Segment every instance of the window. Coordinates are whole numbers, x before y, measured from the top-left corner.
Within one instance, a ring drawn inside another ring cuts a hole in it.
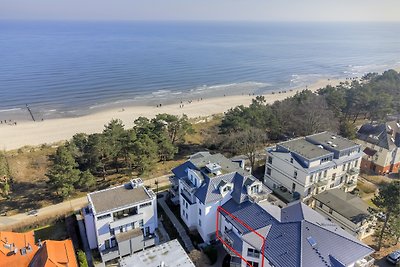
[[[131,228],[134,229],[135,229],[135,222],[132,222],[131,224]]]
[[[139,222],[139,227],[143,227],[144,226],[144,222],[142,218]]]
[[[186,213],[186,219],[188,219],[188,213]]]
[[[330,188],[333,188],[334,186],[333,182],[330,186]]]
[[[106,214],[104,215],[99,216],[98,215],[97,220],[100,220],[111,217],[111,214]]]
[[[259,258],[260,254],[261,253],[257,250],[252,248],[248,248],[247,255],[248,256],[256,258]]]
[[[249,264],[253,267],[259,267],[259,263],[258,262],[248,261]]]
[[[341,176],[340,179],[340,185],[343,181],[343,176]]]
[[[344,164],[343,163],[342,170],[342,171],[346,171],[345,170],[346,165]]]
[[[358,160],[355,160],[354,165],[354,167],[357,167],[358,165]]]
[[[199,214],[201,217],[202,212],[201,214],[201,209],[199,207]]]
[[[332,176],[331,181],[335,181],[336,177],[336,173],[333,173]]]
[[[183,216],[185,216],[185,210],[182,210]]]
[[[105,240],[105,249],[109,249],[111,247],[110,244],[110,240]]]
[[[318,175],[319,181],[322,176],[322,172],[319,172]]]
[[[324,173],[324,178],[328,177],[327,176],[327,170],[325,170]]]
[[[271,168],[267,167],[267,175],[271,175]]]
[[[297,178],[297,171],[295,169],[294,174],[294,178]]]
[[[332,214],[333,212],[333,211],[330,207],[329,209],[329,213]]]
[[[293,163],[293,158],[291,158],[290,161],[290,163]]]
[[[294,192],[296,188],[296,184],[294,182],[292,185],[292,192]]]
[[[272,159],[274,159],[270,156],[268,156],[268,163],[271,164],[272,164]]]
[[[310,183],[314,182],[313,181],[313,174],[311,174],[310,177]]]
[[[112,238],[111,238],[110,242],[111,240],[110,244],[111,242],[111,247],[116,247],[117,243],[116,245],[116,238],[114,237]]]
[[[110,233],[111,235],[115,235],[115,229],[111,228],[110,229]]]
[[[119,219],[125,218],[125,217],[134,215],[138,214],[138,210],[137,206],[127,209],[125,209],[121,211],[115,212],[113,214],[114,219],[118,220]]]
[[[142,204],[138,207],[143,208],[147,206],[149,206],[153,203],[150,202],[147,202],[147,203]]]
[[[201,220],[199,220],[199,226],[201,226]]]
[[[323,203],[321,202],[319,202],[319,208],[323,208]]]
[[[307,196],[308,195],[312,194],[311,193],[311,188],[308,188]]]
[[[185,203],[186,209],[188,209],[188,203],[187,202]]]
[[[124,232],[123,226],[120,226],[119,229],[120,233]]]

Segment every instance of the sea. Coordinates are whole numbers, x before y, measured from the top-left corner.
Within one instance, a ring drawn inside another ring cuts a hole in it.
[[[13,21],[1,20],[0,25],[0,120],[30,120],[27,105],[37,118],[75,117],[110,108],[132,105],[156,105],[224,95],[257,94],[305,86],[323,78],[348,78],[359,77],[368,72],[380,72],[392,68],[400,68],[400,23],[360,23],[223,22],[78,22],[56,21]]]

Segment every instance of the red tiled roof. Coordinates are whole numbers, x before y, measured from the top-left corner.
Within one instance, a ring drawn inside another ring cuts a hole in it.
[[[39,248],[35,245],[34,231],[24,233],[6,232],[0,232],[0,267],[20,266],[24,267],[29,265],[29,263],[32,259]],[[32,249],[28,250],[28,245]]]

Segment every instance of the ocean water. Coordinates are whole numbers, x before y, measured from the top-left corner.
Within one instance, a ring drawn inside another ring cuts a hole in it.
[[[307,85],[321,78],[332,78],[355,77],[371,71],[379,71],[400,66],[400,23],[243,23],[189,22],[64,22],[0,21],[0,119],[29,119],[25,104],[29,105],[36,117],[47,118],[65,116],[77,116],[109,107],[132,105],[155,105],[226,94],[255,94],[276,90]]]

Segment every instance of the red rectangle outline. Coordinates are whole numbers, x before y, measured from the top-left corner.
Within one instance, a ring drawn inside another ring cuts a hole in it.
[[[223,240],[219,235],[219,213],[223,212],[224,213],[245,227],[249,230],[254,233],[262,239],[263,243],[261,250],[262,260],[262,265],[260,266],[264,267],[264,251],[266,240],[267,239],[253,229],[244,222],[232,214],[228,212],[220,206],[219,205],[217,209],[216,222],[216,237],[227,247],[245,262],[249,267],[253,267],[243,256]]]

